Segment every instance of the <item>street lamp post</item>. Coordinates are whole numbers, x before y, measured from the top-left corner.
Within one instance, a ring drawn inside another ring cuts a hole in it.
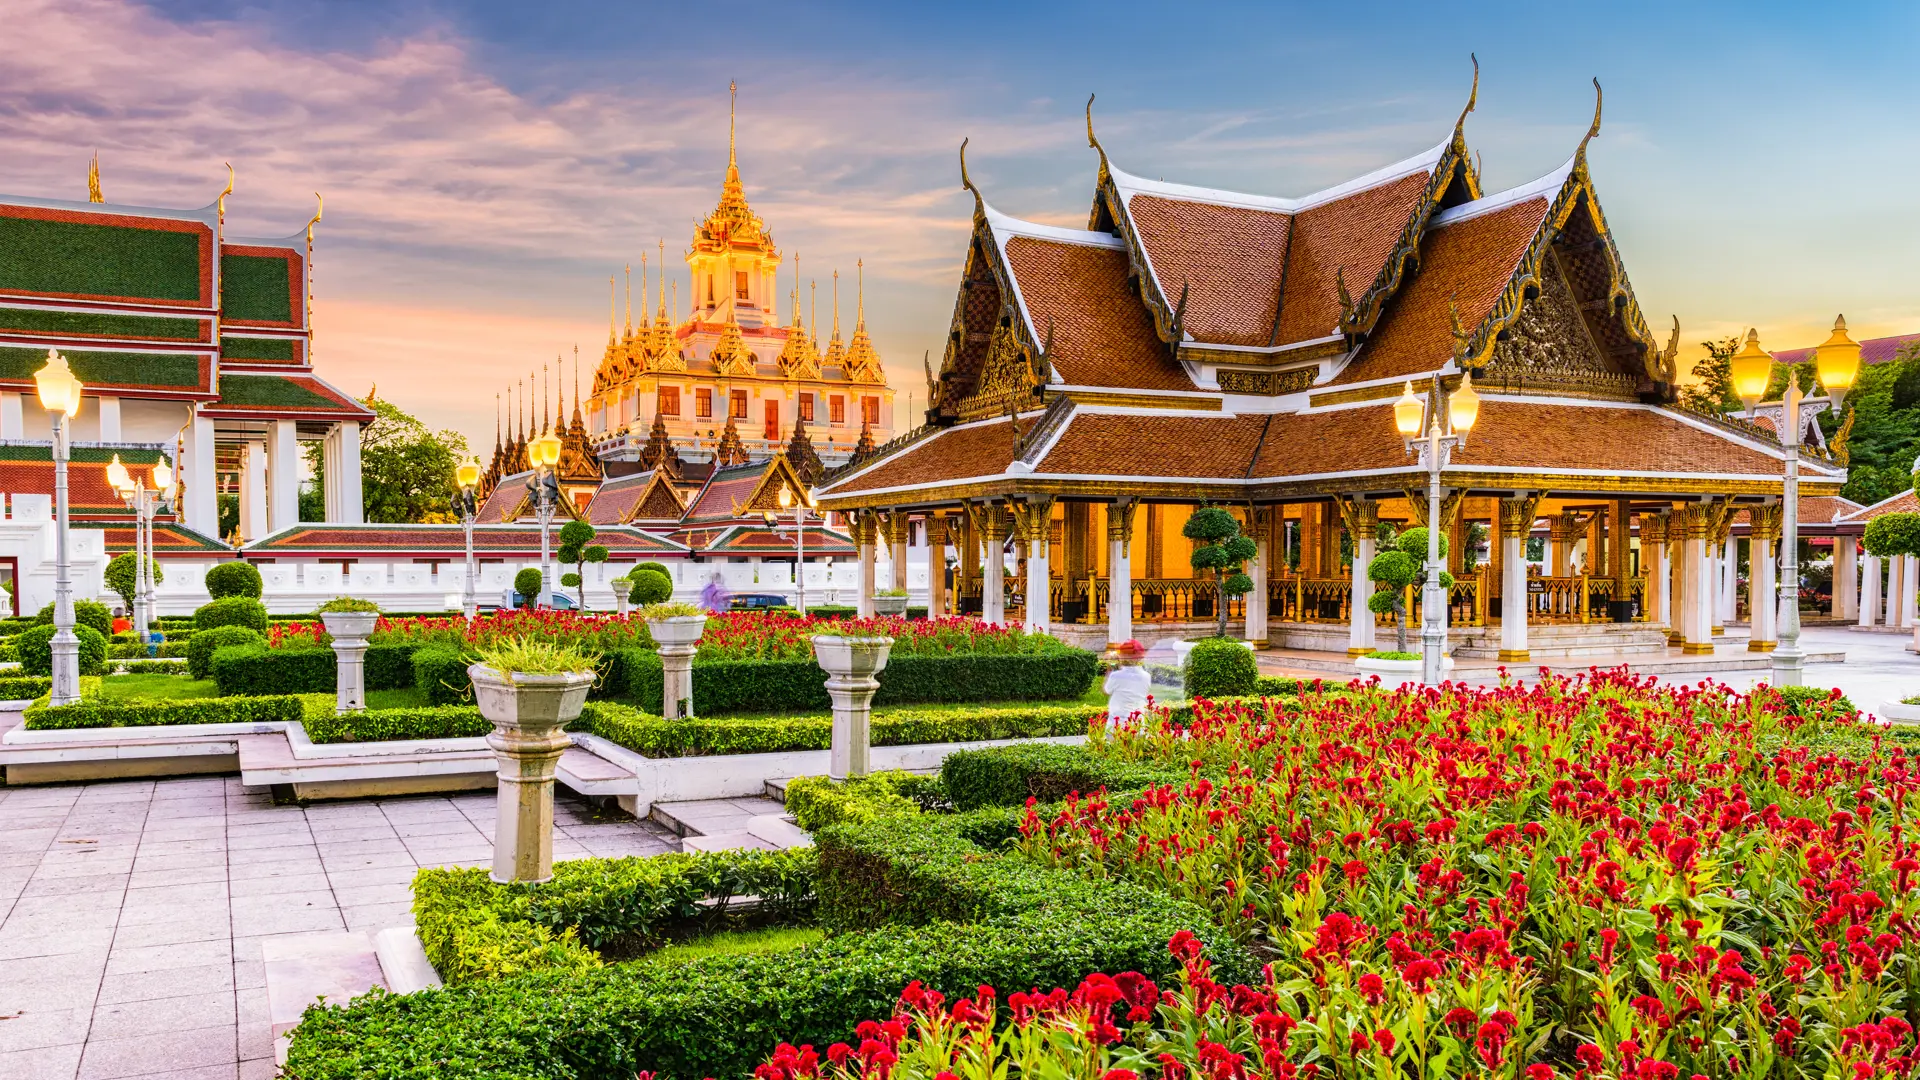
[[[556,468],[561,456],[562,444],[558,436],[549,431],[531,440],[528,448],[530,461],[535,470],[535,509],[540,528],[541,550],[541,595],[536,606],[544,606],[552,591],[552,575],[550,545],[550,526],[559,502],[556,473]]]
[[[805,523],[812,501],[810,495],[804,494],[796,499],[790,488],[783,484],[777,497],[781,510],[793,509],[794,523],[792,527],[796,535],[796,565],[797,611],[802,616],[806,615],[806,587],[804,581],[804,535]],[[773,515],[768,515],[770,522],[778,519]],[[776,531],[781,531],[776,525]]]
[[[1459,386],[1447,399],[1447,427],[1443,432],[1441,410],[1442,387],[1437,374],[1426,404],[1414,395],[1409,381],[1394,406],[1395,423],[1408,453],[1418,452],[1429,474],[1428,551],[1422,610],[1422,676],[1426,685],[1437,685],[1443,680],[1447,625],[1448,590],[1442,579],[1445,568],[1439,549],[1442,507],[1441,474],[1456,447],[1463,446],[1477,418],[1479,395],[1472,389],[1470,373],[1464,373]],[[1424,414],[1425,436],[1421,435]]]
[[[1803,685],[1805,655],[1800,646],[1798,539],[1799,454],[1802,431],[1801,407],[1805,402],[1797,371],[1789,370],[1778,433],[1784,453],[1780,579],[1777,585],[1778,645],[1772,653],[1772,684],[1777,687]],[[1843,316],[1837,319],[1830,339],[1816,349],[1815,372],[1837,414],[1858,373],[1861,347],[1847,335]],[[1751,419],[1771,381],[1773,357],[1760,347],[1756,330],[1750,330],[1743,348],[1730,359],[1731,380]]]
[[[45,366],[35,373],[37,395],[43,408],[49,412],[53,428],[52,452],[55,468],[56,569],[55,590],[54,635],[51,640],[51,705],[64,705],[79,702],[78,639],[75,633],[69,560],[68,461],[69,457],[69,421],[79,410],[84,385],[73,375],[67,359],[55,349],[49,349]]]
[[[477,616],[476,570],[473,540],[473,528],[477,514],[476,490],[481,471],[476,458],[456,467],[456,481],[459,489],[453,498],[455,509],[462,521],[464,534],[465,578],[462,596],[462,612],[465,619],[472,620]]]
[[[151,571],[154,547],[152,525],[157,514],[172,498],[173,478],[171,469],[163,459],[153,467],[153,488],[147,487],[145,481],[126,467],[116,454],[108,468],[108,480],[135,514],[136,531],[135,564],[136,581],[132,617],[136,639],[144,646],[154,617],[154,583]]]

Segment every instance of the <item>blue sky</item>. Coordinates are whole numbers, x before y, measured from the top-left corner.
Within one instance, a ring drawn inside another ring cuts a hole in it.
[[[827,273],[866,258],[869,321],[903,396],[919,389],[919,356],[943,339],[968,222],[953,152],[967,135],[975,178],[1000,210],[1059,223],[1084,222],[1094,169],[1079,110],[1092,91],[1102,140],[1119,165],[1140,174],[1273,194],[1302,194],[1438,143],[1465,101],[1473,51],[1483,68],[1479,107],[1466,128],[1493,188],[1521,183],[1563,162],[1591,117],[1593,75],[1606,87],[1605,129],[1590,151],[1597,185],[1649,320],[1680,316],[1687,342],[1757,324],[1770,347],[1812,344],[1841,310],[1861,336],[1920,329],[1920,274],[1915,271],[1916,90],[1910,73],[1920,22],[1912,5],[1660,4],[1214,4],[1202,5],[230,3],[223,0],[0,0],[18,43],[0,77],[0,191],[75,197],[96,146],[110,199],[162,205],[204,205],[232,160],[241,178],[231,210],[238,231],[289,233],[311,212],[312,190],[328,195],[316,269],[317,363],[356,394],[377,379],[384,395],[490,445],[494,390],[577,342],[589,366],[603,347],[606,276],[665,238],[671,260],[716,197],[725,153],[726,82],[740,82],[740,161],[750,200],[826,295]]]

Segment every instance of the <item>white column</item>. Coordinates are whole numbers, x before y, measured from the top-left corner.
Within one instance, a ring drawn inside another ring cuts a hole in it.
[[[1501,645],[1498,656],[1502,662],[1524,662],[1530,659],[1528,635],[1529,604],[1526,541],[1532,522],[1525,522],[1512,531],[1504,529],[1498,541],[1502,546]]]
[[[334,443],[334,460],[329,462],[328,481],[334,500],[327,508],[327,517],[330,523],[359,524],[364,522],[364,506],[362,486],[360,449],[360,429],[357,423],[349,421],[336,425],[332,435]]]
[[[1048,633],[1050,629],[1050,552],[1051,502],[1037,503],[1028,512],[1031,516],[1027,532],[1027,571],[1024,628],[1031,633]]]
[[[1003,512],[990,507],[985,513],[990,523],[982,530],[984,538],[984,556],[982,562],[982,620],[990,624],[1005,624],[1006,618],[1005,565],[1004,545],[1006,538],[1002,527],[995,518]]]
[[[874,596],[876,588],[876,535],[878,524],[870,514],[857,526],[856,537],[858,545],[859,579],[858,593],[856,602],[857,614],[860,618],[871,618],[875,615]]]
[[[1884,614],[1883,625],[1896,628],[1900,626],[1900,606],[1905,587],[1903,579],[1905,566],[1904,557],[1892,556],[1887,559],[1887,576],[1883,597]]]
[[[1688,596],[1685,579],[1687,564],[1684,539],[1679,527],[1682,517],[1678,514],[1669,514],[1667,547],[1666,556],[1669,576],[1668,603],[1668,643],[1670,647],[1678,647],[1684,644],[1689,617]]]
[[[181,501],[187,527],[210,537],[219,537],[214,428],[211,420],[200,416],[196,411],[185,429],[186,443],[181,472],[185,490]]]
[[[1729,536],[1717,553],[1717,568],[1719,573],[1720,594],[1713,623],[1714,627],[1724,627],[1727,622],[1735,619],[1737,615],[1738,589],[1737,576],[1737,540]]]
[[[275,421],[265,446],[269,494],[267,506],[269,532],[277,532],[299,524],[299,477],[301,456],[297,436],[297,422],[289,420]]]
[[[98,411],[99,429],[99,442],[118,442],[122,440],[121,403],[117,396],[104,396],[96,399]]]
[[[240,508],[239,521],[241,534],[246,541],[251,542],[266,537],[268,530],[267,478],[268,467],[266,445],[260,442],[248,441],[242,447],[242,481],[240,489]]]
[[[891,565],[892,589],[902,591],[907,590],[909,563],[908,557],[912,533],[910,517],[903,510],[891,518],[888,542]]]
[[[1832,602],[1831,615],[1838,619],[1852,619],[1857,617],[1859,594],[1859,580],[1857,560],[1857,543],[1851,535],[1836,535],[1833,542],[1832,569]]]
[[[1713,645],[1713,632],[1718,616],[1722,591],[1716,545],[1707,537],[1700,541],[1699,559],[1696,570],[1690,567],[1689,577],[1694,579],[1695,601],[1695,628],[1685,647],[1693,652],[1711,652]]]
[[[1903,556],[1902,560],[1904,564],[1900,627],[1909,628],[1920,622],[1920,613],[1916,613],[1916,599],[1920,597],[1920,559],[1913,556]]]
[[[1862,557],[1861,593],[1858,609],[1858,623],[1864,627],[1871,627],[1877,623],[1881,604],[1881,569],[1879,556],[1868,554]]]
[[[1133,517],[1138,504],[1128,501],[1108,504],[1109,581],[1108,602],[1108,645],[1117,645],[1133,638],[1131,579],[1131,537]]]
[[[1354,538],[1354,557],[1350,572],[1349,655],[1361,655],[1374,649],[1377,643],[1377,627],[1376,616],[1366,604],[1374,589],[1373,583],[1367,576],[1367,569],[1376,554],[1377,536],[1374,528],[1362,527]],[[1357,511],[1356,516],[1364,521],[1371,513],[1363,514]],[[1370,512],[1373,504],[1367,504]]]
[[[1267,531],[1256,527],[1254,536],[1256,553],[1246,568],[1254,586],[1245,600],[1245,638],[1258,647],[1265,647],[1268,637],[1268,582],[1269,540]]]
[[[1775,539],[1770,536],[1755,535],[1751,537],[1749,588],[1751,614],[1748,650],[1755,652],[1771,652],[1777,645],[1777,603],[1769,602],[1769,598],[1777,598],[1777,579],[1775,561]]]
[[[23,394],[16,392],[0,392],[0,440],[18,440],[24,438]]]

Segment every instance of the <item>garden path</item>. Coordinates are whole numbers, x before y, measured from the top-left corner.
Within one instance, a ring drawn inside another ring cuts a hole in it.
[[[492,792],[276,807],[264,791],[249,791],[233,776],[0,789],[0,1080],[250,1080],[274,1075],[261,942],[277,936],[411,926],[408,883],[419,866],[487,864],[496,802]],[[563,797],[556,809],[555,858],[656,854],[679,846],[654,823],[601,819],[586,804]]]

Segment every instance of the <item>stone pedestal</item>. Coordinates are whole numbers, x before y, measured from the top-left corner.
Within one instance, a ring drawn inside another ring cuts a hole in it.
[[[368,638],[375,628],[379,617],[378,612],[327,612],[322,614],[322,621],[332,638],[332,648],[336,656],[336,714],[365,711],[366,707],[364,684],[364,658],[368,645]]]
[[[819,635],[812,638],[816,660],[828,676],[825,685],[832,703],[832,725],[829,777],[838,782],[870,772],[870,746],[871,702],[880,684],[875,676],[885,667],[893,640],[889,637],[851,637]]]
[[[495,727],[487,739],[498,763],[497,813],[492,881],[541,883],[552,877],[553,780],[557,763],[572,741],[563,727],[579,715],[596,674],[591,671],[556,675],[504,674],[479,663],[468,668],[481,714]]]
[[[692,662],[707,621],[706,615],[648,619],[648,624],[663,665],[663,693],[662,716],[669,719],[693,716]]]
[[[623,616],[629,613],[631,606],[630,584],[615,583],[613,587],[616,605],[616,613]]]

